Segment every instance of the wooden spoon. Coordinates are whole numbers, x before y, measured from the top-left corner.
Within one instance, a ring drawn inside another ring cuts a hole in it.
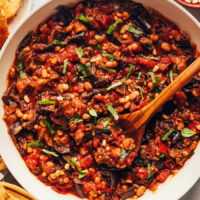
[[[140,148],[143,137],[146,127],[148,123],[155,114],[157,112],[161,109],[162,105],[166,103],[169,99],[171,97],[179,90],[183,88],[193,77],[196,74],[200,71],[200,57],[197,59],[178,76],[174,81],[163,90],[161,94],[160,94],[150,103],[146,106],[144,107],[140,110],[133,113],[126,114],[119,116],[119,123],[120,127],[124,130],[127,135],[131,135],[135,141],[136,149],[135,147],[135,151],[136,155],[137,153]]]

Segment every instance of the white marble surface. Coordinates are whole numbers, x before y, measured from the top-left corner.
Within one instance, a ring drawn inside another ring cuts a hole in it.
[[[200,200],[200,179],[195,185],[185,196],[180,199],[181,200]],[[191,8],[187,9],[200,21],[200,9],[196,9]],[[45,3],[43,2],[48,0],[32,0],[32,10],[33,10],[38,7],[41,3]],[[186,179],[185,181],[187,181]]]

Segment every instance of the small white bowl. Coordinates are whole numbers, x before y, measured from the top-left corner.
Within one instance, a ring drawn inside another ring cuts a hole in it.
[[[22,186],[26,189],[39,200],[78,200],[79,198],[69,195],[61,195],[55,192],[50,188],[46,186],[38,180],[36,178],[28,169],[15,147],[11,138],[7,132],[7,128],[3,120],[1,118],[0,123],[1,130],[0,137],[0,152],[8,168]],[[0,72],[1,76],[0,81],[0,96],[2,96],[6,87],[6,78],[9,68],[13,62],[16,49],[19,43],[29,31],[35,28],[39,23],[43,21],[49,16],[56,12],[55,8],[59,5],[74,5],[79,0],[53,0],[37,9],[27,20],[23,21],[14,34],[7,41],[0,54]],[[195,154],[175,176],[168,179],[165,183],[161,184],[156,192],[147,191],[144,196],[141,197],[140,200],[177,200],[187,192],[194,184],[198,180],[200,173],[200,164],[199,160],[200,156],[200,145],[198,145]],[[176,2],[172,0],[136,0],[157,10],[181,27],[181,29],[188,33],[197,45],[200,51],[200,39],[199,35],[200,31],[200,25],[196,19]],[[0,116],[3,116],[4,111],[2,107],[3,103],[0,99]]]

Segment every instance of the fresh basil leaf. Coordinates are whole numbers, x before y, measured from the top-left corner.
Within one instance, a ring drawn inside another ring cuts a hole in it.
[[[92,107],[89,111],[89,114],[94,117],[97,117],[98,116],[96,112]]]
[[[196,132],[195,132],[188,128],[183,128],[181,131],[181,135],[184,137],[188,138],[193,136],[196,135]]]
[[[116,121],[117,119],[118,121],[119,117],[116,111],[110,104],[107,104],[105,105],[108,110],[113,116]]]
[[[80,59],[81,59],[83,55],[83,51],[82,47],[79,47],[77,51],[77,54]]]

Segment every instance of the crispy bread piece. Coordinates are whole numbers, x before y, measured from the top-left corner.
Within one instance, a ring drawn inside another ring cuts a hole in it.
[[[15,16],[20,6],[21,2],[21,0],[0,0],[0,7],[2,7],[4,9],[5,13],[7,19],[9,19]]]
[[[7,21],[4,10],[0,8],[0,50],[1,48],[8,37],[9,34]]]

